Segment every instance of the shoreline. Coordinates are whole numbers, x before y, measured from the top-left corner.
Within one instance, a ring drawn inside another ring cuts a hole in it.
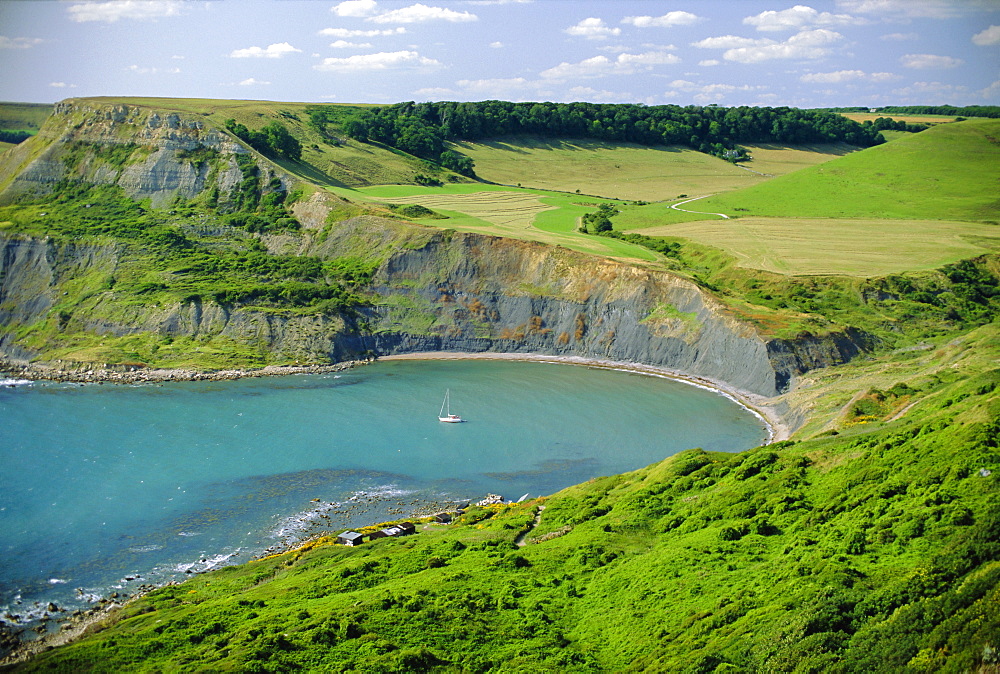
[[[91,383],[136,384],[193,381],[220,381],[246,378],[338,372],[379,361],[406,360],[497,360],[558,363],[617,370],[667,378],[716,392],[729,398],[760,419],[768,432],[766,445],[789,439],[793,431],[770,398],[738,389],[721,380],[693,375],[663,367],[631,362],[615,361],[589,357],[497,352],[466,352],[432,351],[389,355],[363,360],[347,361],[326,365],[269,365],[261,368],[210,370],[197,370],[189,368],[149,368],[122,365],[97,367],[87,363],[55,361],[42,363],[14,363],[8,360],[0,360],[0,372],[34,381],[52,381],[70,383]]]
[[[215,381],[297,374],[317,374],[342,371],[379,361],[428,360],[487,360],[555,363],[614,370],[670,379],[715,392],[732,400],[762,421],[768,435],[765,445],[788,439],[792,430],[779,413],[772,399],[738,389],[724,382],[651,365],[577,356],[513,353],[415,352],[385,356],[361,361],[349,361],[328,365],[266,366],[262,368],[201,371],[190,369],[154,369],[119,367],[95,368],[87,364],[71,363],[13,364],[8,361],[0,361],[0,372],[27,379],[75,383],[100,383],[133,384],[191,381]],[[66,618],[59,631],[46,633],[33,640],[22,640],[0,660],[0,667],[22,662],[41,652],[76,640],[133,600],[159,586],[154,586],[130,595],[122,601],[106,599],[91,609]],[[260,558],[273,554],[282,554],[326,534],[314,534],[292,544],[267,551]]]
[[[616,370],[666,378],[715,392],[732,400],[758,418],[765,425],[768,435],[765,445],[790,439],[792,431],[770,398],[738,389],[723,381],[697,376],[663,367],[631,362],[615,361],[579,356],[563,356],[539,354],[505,353],[484,352],[478,353],[435,351],[378,356],[378,361],[408,360],[493,360],[538,362],[577,365],[595,368]]]
[[[326,365],[269,365],[259,368],[207,370],[198,370],[191,368],[150,368],[131,366],[97,366],[85,363],[56,361],[41,363],[15,363],[0,359],[0,372],[33,381],[51,381],[69,383],[98,383],[131,384],[196,381],[218,381],[300,374],[320,374],[343,371],[372,362],[371,360],[347,361]]]

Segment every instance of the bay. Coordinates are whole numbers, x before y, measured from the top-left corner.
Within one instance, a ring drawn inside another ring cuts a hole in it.
[[[179,581],[191,573],[243,561],[321,533],[453,507],[495,492],[509,499],[547,494],[594,477],[636,469],[690,447],[734,453],[765,442],[766,430],[758,418],[727,397],[677,381],[640,374],[560,363],[473,361],[386,361],[334,374],[134,386],[24,382],[0,390],[0,611],[26,622],[42,616],[49,601],[72,609],[114,592],[132,592],[139,584]],[[451,409],[468,423],[443,425],[436,419],[445,390],[451,390]]]

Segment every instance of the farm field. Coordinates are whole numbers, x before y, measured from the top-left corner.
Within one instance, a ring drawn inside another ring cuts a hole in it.
[[[739,218],[684,223],[630,230],[650,236],[666,236],[686,239],[723,250],[738,259],[739,266],[788,275],[842,275],[870,277],[902,272],[933,269],[962,259],[1000,250],[1000,226],[956,221],[855,219],[846,220],[792,218]]]
[[[477,184],[458,184],[439,187],[422,187],[406,185],[388,185],[354,190],[330,189],[334,193],[352,200],[364,199],[369,201],[402,205],[417,204],[443,215],[448,219],[419,218],[414,221],[429,226],[541,242],[599,255],[646,261],[655,261],[659,257],[645,248],[609,238],[583,235],[576,231],[581,217],[594,209],[597,203],[593,198],[582,196]]]
[[[928,115],[914,114],[880,113],[844,112],[840,114],[847,118],[860,123],[867,121],[874,121],[879,118],[885,118],[912,124],[938,124],[951,122],[955,121],[956,117],[949,115]]]

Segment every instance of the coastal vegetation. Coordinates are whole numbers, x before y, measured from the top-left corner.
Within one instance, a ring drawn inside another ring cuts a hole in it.
[[[256,152],[229,153],[195,144],[172,155],[201,179],[230,171],[231,190],[207,189],[159,208],[93,176],[118,176],[154,154],[139,142],[65,144],[57,156],[70,176],[0,206],[0,236],[114,252],[59,285],[43,321],[6,325],[0,338],[45,357],[94,362],[254,367],[281,359],[262,340],[238,342],[223,334],[167,336],[148,329],[118,335],[92,327],[137,322],[153,307],[192,306],[312,318],[368,335],[379,311],[406,336],[449,335],[451,315],[471,316],[487,335],[492,311],[474,295],[482,278],[458,288],[443,266],[468,264],[498,236],[541,242],[563,276],[580,276],[573,302],[629,273],[666,272],[691,282],[775,359],[811,359],[773,402],[788,413],[792,439],[730,455],[691,450],[631,473],[599,477],[534,502],[469,508],[449,526],[421,521],[416,535],[348,548],[324,537],[296,550],[198,576],[137,598],[74,644],[47,651],[18,666],[23,671],[329,670],[334,671],[990,671],[1000,665],[1000,395],[1000,289],[995,181],[997,120],[946,122],[881,143],[876,127],[808,111],[500,103],[358,106],[172,101]],[[640,321],[668,326],[680,340],[696,341],[703,330],[698,312],[658,300]],[[576,157],[613,166],[632,192],[591,191]],[[536,302],[565,291],[496,272],[508,293]],[[532,307],[520,326],[503,326],[509,344],[551,330]],[[581,310],[559,340],[571,345],[605,328]],[[386,281],[388,261],[399,251],[420,251],[422,264]],[[784,168],[754,173],[714,155],[740,143],[754,159],[740,164]],[[674,188],[701,183],[686,171],[719,171],[711,196]],[[448,247],[459,231],[490,235]],[[661,160],[666,168],[660,185],[648,170]],[[308,195],[329,199],[318,217]],[[598,256],[624,261],[598,268]]]
[[[844,416],[824,410],[818,419],[831,427],[814,437],[727,455],[691,450],[632,473],[598,478],[535,502],[469,509],[451,525],[418,523],[418,534],[348,548],[324,538],[288,553],[202,575],[137,599],[105,622],[105,628],[78,642],[41,654],[17,671],[149,671],[196,667],[248,671],[484,671],[553,669],[563,671],[757,671],[972,671],[997,664],[1000,519],[994,480],[1000,464],[996,359],[1000,346],[994,326],[968,333],[959,345],[886,355],[862,367],[900,380],[853,403]],[[842,380],[860,374],[853,364],[829,373]]]

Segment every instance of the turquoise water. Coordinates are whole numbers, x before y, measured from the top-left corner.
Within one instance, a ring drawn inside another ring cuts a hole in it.
[[[511,499],[548,494],[590,478],[636,469],[690,447],[738,452],[764,442],[767,433],[760,420],[724,396],[671,380],[624,372],[549,363],[478,361],[386,361],[336,374],[136,386],[35,383],[0,388],[0,612],[35,618],[49,601],[72,608],[115,591],[126,592],[140,584],[182,579],[189,573],[241,561],[316,533],[427,512],[497,493]],[[468,423],[445,425],[436,420],[445,390],[451,390],[451,409]]]

